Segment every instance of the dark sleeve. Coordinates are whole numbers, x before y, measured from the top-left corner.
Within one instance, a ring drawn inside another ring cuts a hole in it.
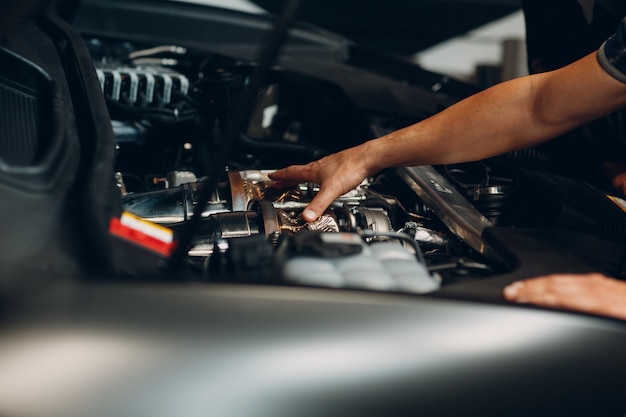
[[[605,41],[598,51],[597,57],[600,64],[610,75],[622,82],[626,83],[626,17],[620,24],[615,34]]]

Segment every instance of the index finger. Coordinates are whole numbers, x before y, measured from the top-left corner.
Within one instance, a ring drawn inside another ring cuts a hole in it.
[[[310,178],[305,169],[306,165],[292,165],[285,168],[279,169],[273,172],[268,174],[268,177],[273,180],[279,182],[288,182],[293,184],[310,181]]]

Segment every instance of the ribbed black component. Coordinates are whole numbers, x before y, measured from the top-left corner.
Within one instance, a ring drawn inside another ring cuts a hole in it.
[[[34,164],[39,153],[39,107],[37,97],[26,89],[22,89],[0,78],[0,157],[5,163],[15,166],[22,166]]]
[[[493,157],[488,159],[490,166],[501,168],[505,168],[509,170],[528,169],[547,169],[549,165],[549,156],[544,151],[537,148],[526,148],[528,149],[517,150]]]
[[[610,239],[617,241],[626,242],[626,223],[612,223],[608,221],[599,222],[597,231],[599,235],[604,236]]]
[[[546,227],[564,230],[582,231],[595,234],[606,239],[622,243],[626,241],[626,212],[622,203],[623,197],[614,196],[605,191],[578,180],[538,171],[524,171],[511,195],[509,205],[514,222],[519,226],[526,227]]]

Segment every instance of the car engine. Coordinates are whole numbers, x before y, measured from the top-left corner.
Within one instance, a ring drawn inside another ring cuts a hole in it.
[[[275,189],[266,174],[279,167],[307,162],[417,121],[421,118],[364,110],[354,104],[342,89],[328,81],[272,67],[253,103],[251,113],[244,126],[237,126],[236,113],[242,102],[256,63],[231,60],[175,45],[149,45],[93,37],[87,39],[113,123],[117,144],[116,180],[123,197],[124,209],[144,220],[164,226],[179,235],[199,204],[203,207],[201,223],[194,230],[187,260],[200,269],[205,280],[285,283],[290,284],[425,293],[452,282],[478,279],[511,270],[512,263],[482,237],[485,229],[531,224],[527,196],[516,197],[520,161],[539,158],[529,152],[465,164],[389,169],[365,180],[358,188],[336,200],[323,216],[311,223],[304,222],[300,214],[318,190],[318,184],[306,183],[287,190]],[[220,151],[236,130],[240,140],[224,162],[219,160]],[[223,163],[223,171],[214,183],[206,182],[210,167]],[[208,198],[202,202],[201,192],[205,187]]]

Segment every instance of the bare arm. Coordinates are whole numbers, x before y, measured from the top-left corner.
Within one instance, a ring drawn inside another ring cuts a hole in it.
[[[475,160],[539,144],[585,123],[610,113],[626,104],[626,85],[616,80],[603,70],[593,53],[572,64],[555,71],[518,78],[495,86],[460,102],[436,115],[419,123],[303,166],[292,166],[275,172],[269,176],[281,187],[307,181],[319,183],[322,189],[309,205],[304,214],[306,220],[314,220],[340,195],[354,188],[366,177],[386,167],[451,163]]]

